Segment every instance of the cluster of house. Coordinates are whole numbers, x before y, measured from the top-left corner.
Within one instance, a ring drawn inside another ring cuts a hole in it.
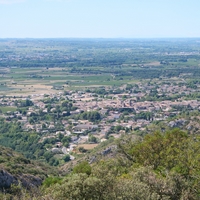
[[[124,127],[124,129],[119,131],[119,134],[113,134],[114,137],[119,137],[119,135],[124,133],[125,128],[133,130],[136,128],[142,130],[153,121],[165,120],[172,114],[176,115],[180,112],[174,108],[179,107],[189,107],[194,110],[200,110],[200,102],[197,100],[184,100],[178,99],[175,101],[163,100],[165,101],[137,101],[146,94],[143,92],[136,93],[126,92],[122,94],[96,95],[90,92],[81,92],[69,91],[66,95],[61,92],[49,95],[48,98],[52,98],[73,100],[73,105],[78,108],[71,112],[67,119],[62,117],[61,123],[63,130],[60,132],[56,129],[58,121],[37,121],[33,123],[30,122],[30,117],[37,113],[37,115],[42,111],[43,113],[54,112],[56,108],[56,104],[52,104],[52,107],[50,111],[46,108],[46,104],[44,103],[45,95],[32,95],[30,98],[34,105],[29,107],[26,113],[16,111],[12,112],[2,113],[1,116],[5,117],[8,121],[12,121],[14,119],[22,123],[25,131],[33,130],[41,134],[43,138],[57,137],[59,133],[71,137],[71,144],[68,151],[70,151],[78,144],[88,142],[88,133],[93,134],[101,141],[105,140],[105,135],[110,131],[111,127],[120,126]],[[95,111],[95,110],[99,112],[102,117],[100,121],[92,123],[87,120],[76,120],[72,117],[85,111]],[[0,99],[0,106],[14,107],[17,97],[4,97]],[[157,89],[160,92],[175,92],[179,88],[176,86],[169,86],[165,85]],[[151,119],[134,118],[135,115],[142,113],[146,113],[147,112],[152,113]],[[124,117],[124,112],[126,109],[130,109],[134,112],[129,112],[125,120]],[[62,148],[62,143],[56,143],[57,147]],[[28,97],[20,97],[20,99],[25,99]],[[173,122],[169,125],[174,126]],[[146,90],[147,94],[150,90]]]

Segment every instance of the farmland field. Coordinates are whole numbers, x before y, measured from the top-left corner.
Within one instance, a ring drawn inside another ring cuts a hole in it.
[[[128,84],[133,84],[137,82],[143,82],[150,81],[157,78],[158,79],[168,80],[173,78],[196,79],[200,78],[200,51],[198,39],[162,39],[158,40],[154,39],[149,40],[117,39],[54,39],[20,39],[1,39],[0,44],[0,95],[20,95],[41,94],[46,93],[48,94],[58,92],[58,90],[83,90],[88,88],[105,87],[112,89],[118,87],[122,87]]]

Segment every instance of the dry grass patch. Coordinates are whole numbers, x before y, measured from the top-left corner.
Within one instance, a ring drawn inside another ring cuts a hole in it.
[[[94,148],[100,144],[81,144],[77,146],[77,149],[81,147],[82,147],[87,150],[93,149]]]

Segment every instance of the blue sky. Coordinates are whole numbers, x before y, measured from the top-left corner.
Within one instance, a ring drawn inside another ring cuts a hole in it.
[[[175,37],[200,37],[200,0],[0,0],[0,38],[84,38],[152,38]]]

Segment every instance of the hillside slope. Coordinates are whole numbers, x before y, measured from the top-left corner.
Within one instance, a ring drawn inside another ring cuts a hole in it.
[[[200,139],[198,135],[195,136],[187,134],[179,129],[175,129],[165,133],[157,132],[147,135],[143,138],[134,139],[133,135],[126,135],[118,140],[116,144],[116,148],[111,149],[109,153],[106,156],[102,155],[102,151],[100,151],[101,156],[96,155],[96,161],[89,163],[85,161],[78,163],[73,167],[72,172],[61,180],[52,179],[45,182],[44,186],[46,186],[43,196],[44,200],[49,198],[58,200],[69,199],[83,199],[91,200],[100,199],[105,200],[128,199],[159,200],[196,200],[200,198],[200,161]],[[89,154],[84,158],[90,158]]]
[[[0,189],[2,190],[8,188],[13,184],[19,184],[19,183],[24,187],[28,189],[40,186],[42,182],[48,175],[53,174],[51,175],[56,175],[57,173],[54,168],[52,168],[45,164],[34,161],[27,159],[22,155],[13,151],[12,149],[1,146],[0,147]]]

